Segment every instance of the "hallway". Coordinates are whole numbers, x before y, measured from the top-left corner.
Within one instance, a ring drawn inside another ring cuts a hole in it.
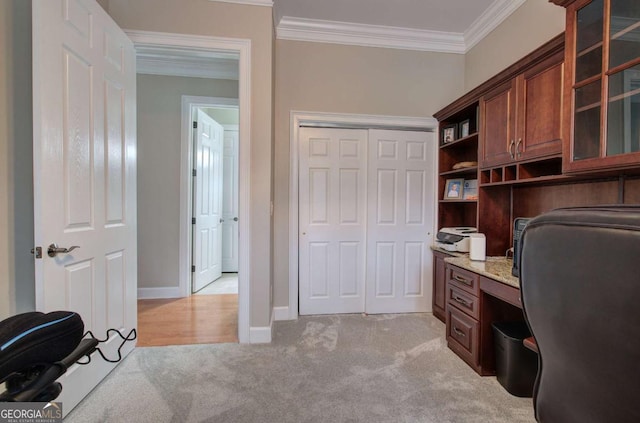
[[[238,294],[220,294],[218,295],[194,295],[183,298],[138,300],[138,347],[153,346],[181,345],[217,343],[238,343]]]

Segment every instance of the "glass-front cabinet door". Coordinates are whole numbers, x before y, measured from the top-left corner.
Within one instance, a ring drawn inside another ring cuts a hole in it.
[[[564,171],[571,172],[640,166],[640,0],[579,0],[568,7],[566,63],[572,64],[567,70],[568,92],[564,92],[571,98],[571,112],[565,130]]]
[[[609,35],[608,82],[607,144],[606,155],[612,156],[640,151],[640,64],[638,60],[640,56],[640,0],[610,0]]]

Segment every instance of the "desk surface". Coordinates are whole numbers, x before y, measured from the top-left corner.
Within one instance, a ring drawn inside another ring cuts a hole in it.
[[[459,267],[482,275],[518,289],[520,288],[519,279],[511,275],[513,260],[502,257],[487,257],[485,262],[475,261],[470,260],[468,256],[461,256],[459,257],[451,257],[445,258],[445,262],[450,263]]]

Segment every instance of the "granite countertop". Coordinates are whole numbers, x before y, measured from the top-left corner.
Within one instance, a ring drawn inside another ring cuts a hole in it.
[[[513,276],[511,272],[513,264],[513,260],[501,256],[495,257],[487,257],[485,261],[471,261],[467,255],[462,256],[444,258],[445,262],[450,263],[459,267],[482,275],[505,284],[519,289],[520,286],[518,278]]]
[[[452,251],[446,250],[435,245],[431,245],[431,249],[434,251],[440,252],[446,254],[447,254],[453,257],[463,257],[467,256],[468,258],[468,253],[464,253],[455,251]]]

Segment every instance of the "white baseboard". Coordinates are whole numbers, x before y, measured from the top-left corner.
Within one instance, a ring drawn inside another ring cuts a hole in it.
[[[293,320],[290,318],[289,311],[289,307],[287,306],[284,306],[280,307],[274,307],[273,310],[274,321],[280,321]]]
[[[179,298],[183,297],[183,296],[179,287],[156,287],[154,288],[138,288],[137,292],[138,296],[138,299],[160,299],[175,298]]]
[[[272,339],[272,328],[268,326],[266,327],[250,327],[250,336],[249,343],[254,344],[271,343]]]
[[[267,343],[271,343],[272,339],[272,333],[274,318],[272,312],[269,326],[263,327],[250,327],[249,332],[249,343],[254,344]]]

